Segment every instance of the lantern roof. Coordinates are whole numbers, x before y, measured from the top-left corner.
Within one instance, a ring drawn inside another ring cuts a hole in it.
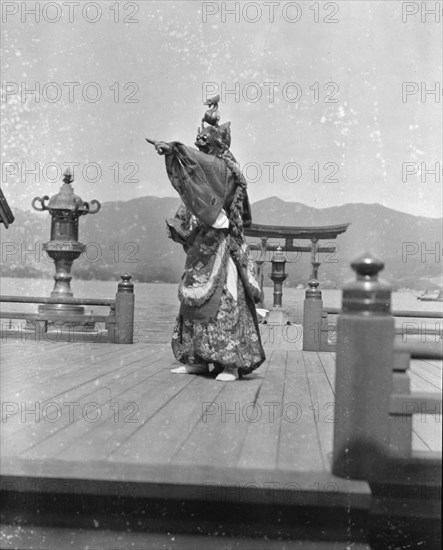
[[[53,210],[64,210],[89,211],[88,207],[80,196],[76,195],[71,184],[73,181],[73,177],[69,170],[64,173],[63,184],[60,188],[59,192],[51,197],[47,205],[47,208]]]
[[[72,185],[73,177],[69,169],[64,172],[63,184],[60,188],[59,192],[50,198],[46,195],[41,198],[39,197],[35,197],[32,202],[33,208],[38,211],[49,210],[50,212],[58,210],[71,211],[79,216],[87,214],[95,214],[100,210],[101,206],[98,200],[93,200],[86,203],[81,197],[75,194]],[[40,202],[40,207],[35,206]],[[92,210],[90,205],[95,205]],[[44,201],[50,201],[47,203]]]

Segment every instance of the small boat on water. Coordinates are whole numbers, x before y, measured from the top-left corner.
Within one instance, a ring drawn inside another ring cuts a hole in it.
[[[436,290],[435,291],[431,291],[431,292],[427,291],[423,294],[422,295],[417,297],[418,300],[425,301],[443,301],[443,290]]]

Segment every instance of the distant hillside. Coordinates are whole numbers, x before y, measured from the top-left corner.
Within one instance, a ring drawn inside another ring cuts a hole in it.
[[[331,262],[338,259],[338,263],[324,263],[320,269],[320,279],[330,279],[341,286],[341,281],[353,276],[348,264],[363,252],[370,251],[383,260],[386,266],[382,276],[397,288],[404,287],[419,290],[441,286],[442,268],[443,219],[419,217],[396,211],[377,204],[356,203],[323,209],[317,209],[298,203],[285,202],[274,197],[253,204],[253,218],[255,223],[263,223],[285,225],[330,225],[351,222],[347,232],[337,238],[338,251],[336,255],[330,257]]]
[[[348,231],[337,239],[338,251],[335,255],[322,254],[319,278],[326,286],[342,287],[343,281],[353,276],[348,263],[365,251],[372,251],[387,264],[382,276],[396,288],[405,287],[418,290],[438,287],[441,273],[442,220],[413,216],[374,204],[351,204],[323,209],[312,208],[300,203],[286,202],[274,197],[252,204],[253,222],[284,225],[329,225],[351,222]],[[74,263],[73,277],[103,279],[117,279],[121,273],[128,271],[139,281],[179,282],[184,262],[184,254],[181,248],[167,238],[164,220],[173,215],[179,202],[176,198],[144,197],[124,202],[108,202],[103,204],[100,213],[80,218],[80,241],[88,245],[86,253]],[[15,221],[8,230],[2,229],[2,276],[53,276],[53,265],[42,253],[42,244],[49,240],[50,218],[49,213],[34,213],[14,209]],[[288,265],[288,285],[305,284],[310,274],[309,255],[292,253],[288,257],[294,262]],[[265,270],[266,274],[271,270],[269,265]]]

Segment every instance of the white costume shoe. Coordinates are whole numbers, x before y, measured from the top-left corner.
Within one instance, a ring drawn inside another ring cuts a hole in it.
[[[209,374],[209,368],[207,364],[203,365],[186,365],[175,368],[170,371],[171,373],[180,374]]]
[[[225,367],[222,373],[219,374],[216,378],[217,381],[221,381],[228,382],[237,380],[239,377],[238,373],[238,369],[234,367]]]

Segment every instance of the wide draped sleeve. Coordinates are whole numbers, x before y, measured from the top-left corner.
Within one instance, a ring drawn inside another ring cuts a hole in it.
[[[192,214],[200,221],[212,227],[225,204],[232,196],[236,183],[232,171],[228,168],[223,160],[213,155],[207,154],[186,146],[179,142],[173,142],[169,144],[171,149],[169,153],[165,155],[166,170],[171,183],[174,188],[179,194],[183,202]]]

